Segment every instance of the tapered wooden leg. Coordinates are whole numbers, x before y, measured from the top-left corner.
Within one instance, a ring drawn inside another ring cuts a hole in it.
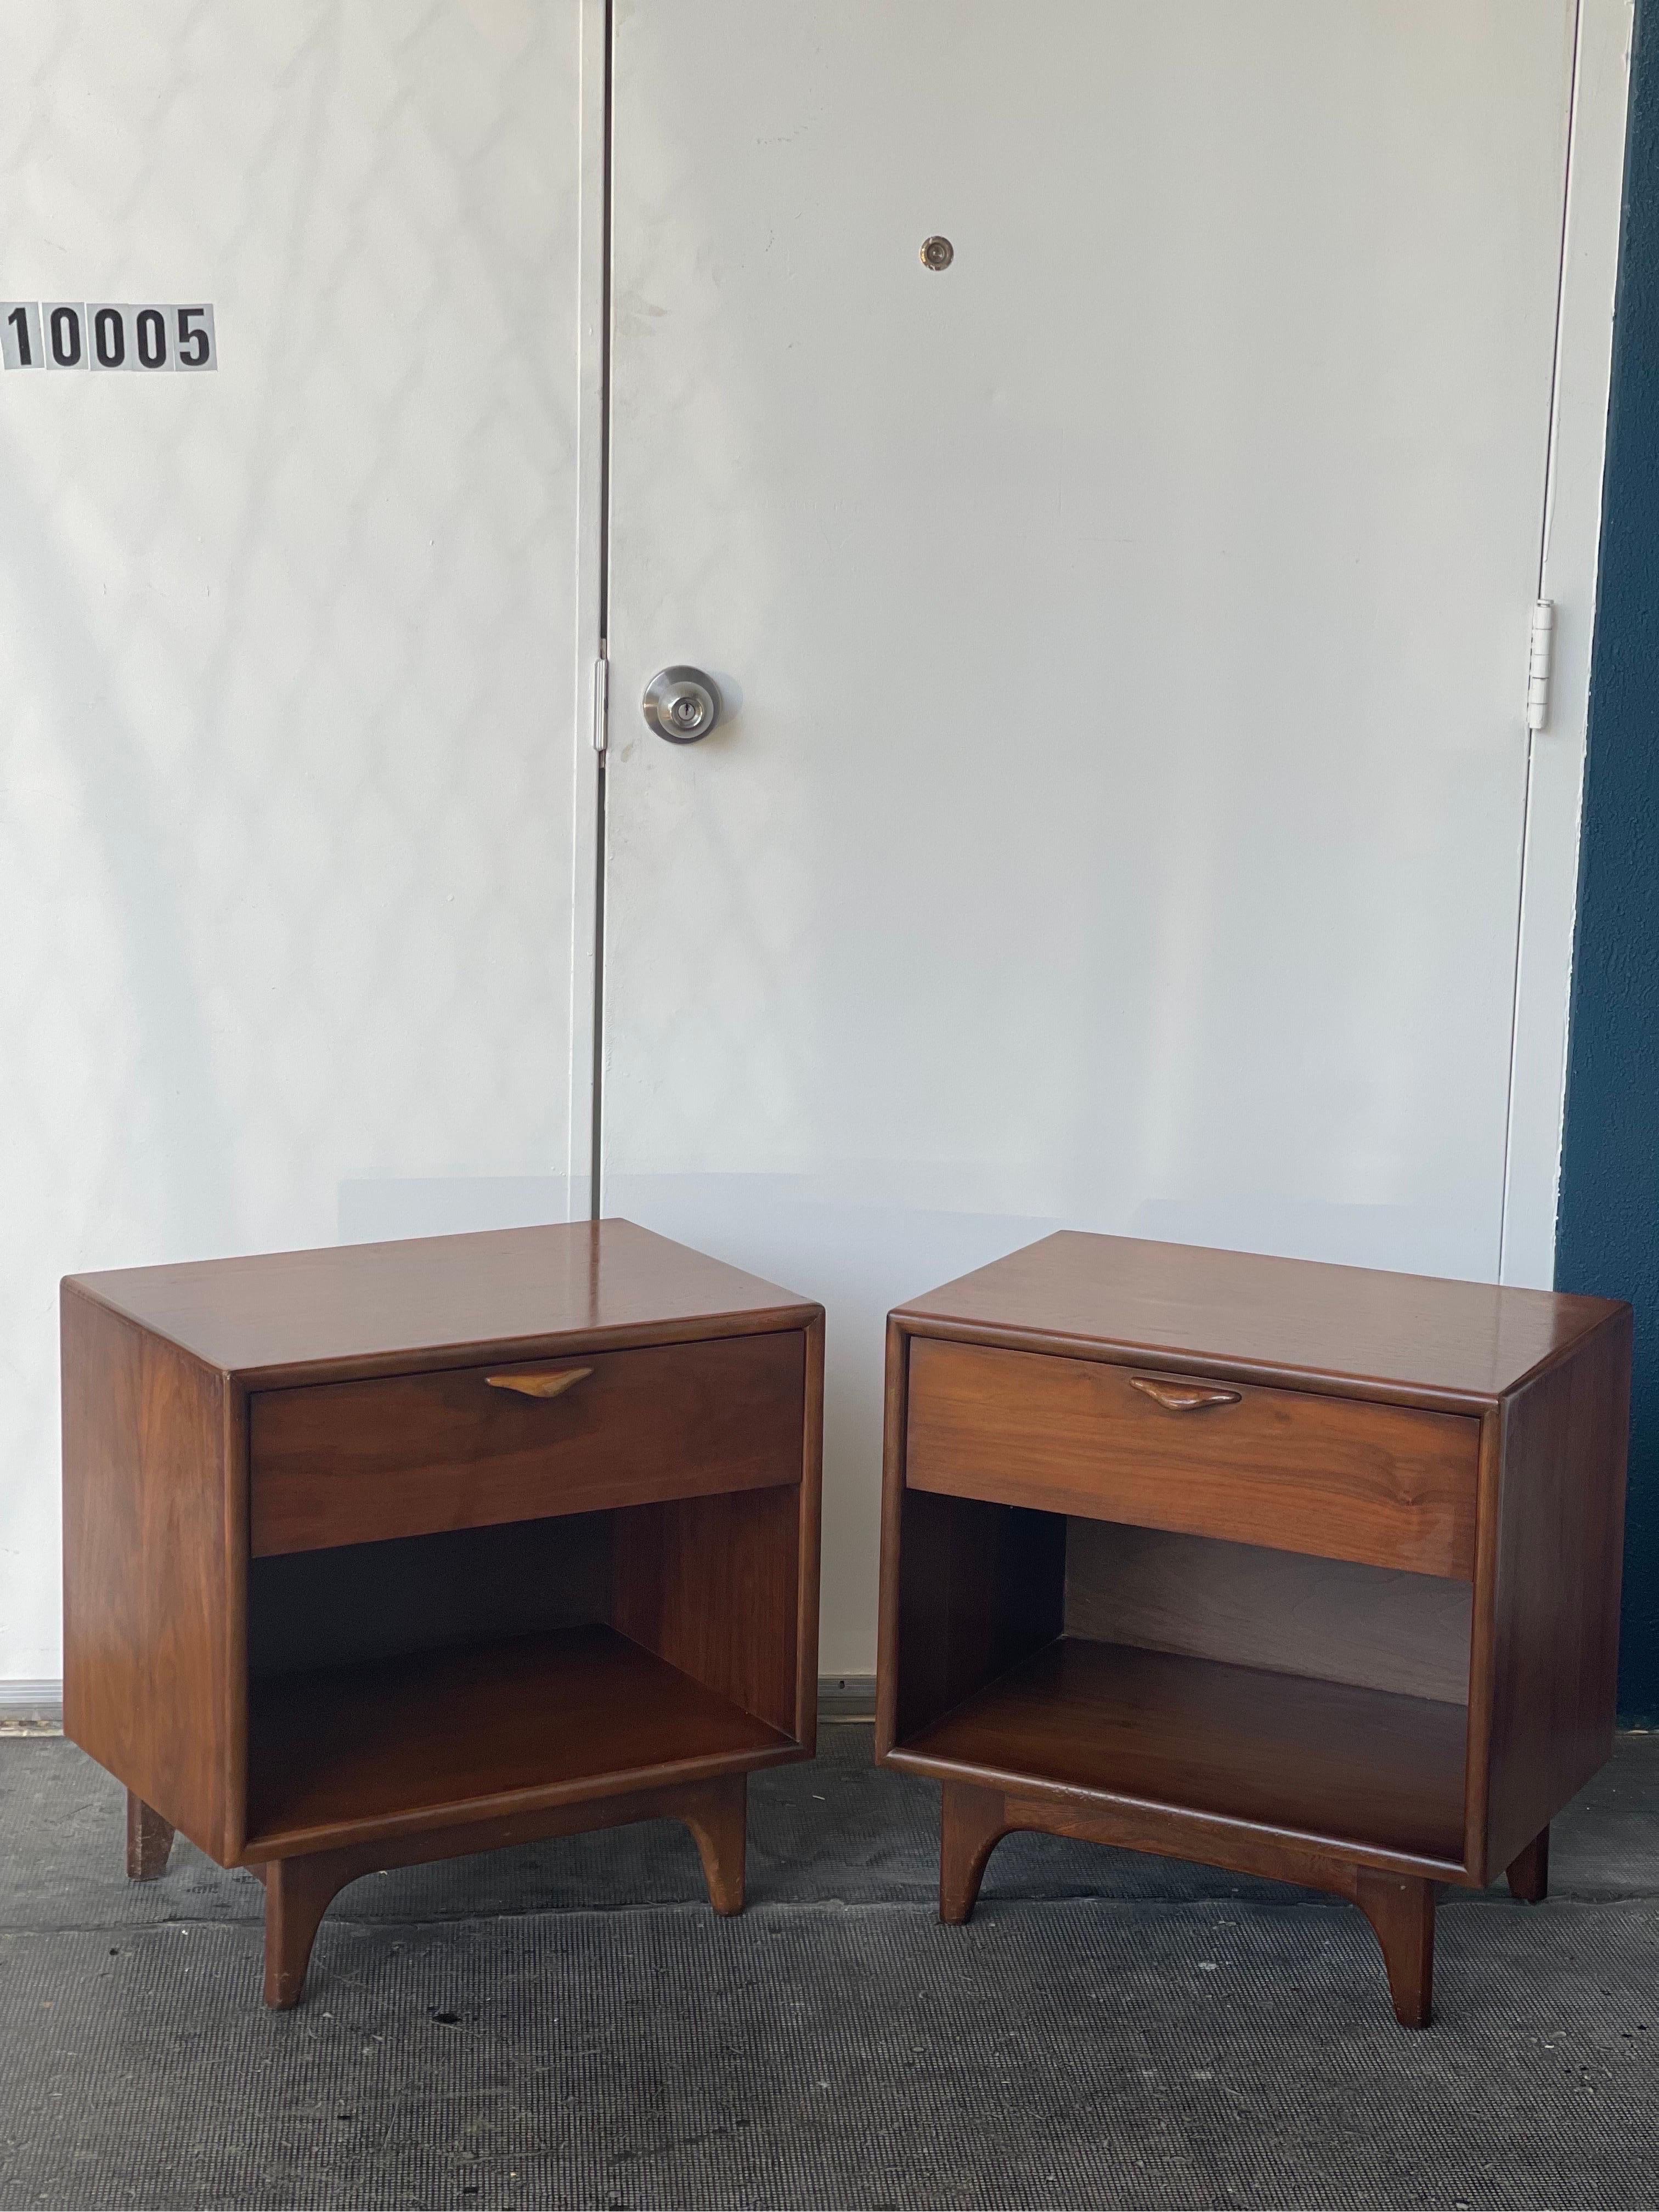
[[[126,1870],[129,1880],[147,1882],[162,1876],[167,1868],[175,1832],[174,1828],[143,1800],[130,1790],[126,1792]]]
[[[1436,1889],[1433,1882],[1414,1878],[1393,1876],[1363,1869],[1356,1872],[1354,1897],[1370,1923],[1381,1945],[1397,2020],[1403,2027],[1427,2027],[1431,2017]]]
[[[972,1785],[945,1783],[942,1786],[940,1866],[940,1919],[946,1924],[965,1924],[972,1913],[990,1853],[1006,1831],[1006,1806],[1002,1794]]]
[[[1516,1899],[1531,1905],[1544,1901],[1547,1893],[1549,1848],[1549,1829],[1547,1825],[1508,1867],[1506,1874],[1509,1887]]]
[[[711,1904],[717,1914],[733,1917],[744,1910],[745,1890],[747,1776],[741,1773],[703,1785],[697,1793],[697,1801],[679,1814],[697,1844]]]
[[[301,1994],[314,1940],[325,1911],[341,1888],[365,1869],[362,1852],[343,1850],[274,1860],[255,1869],[266,1889],[264,2001],[271,2008],[286,2009],[296,2004]]]

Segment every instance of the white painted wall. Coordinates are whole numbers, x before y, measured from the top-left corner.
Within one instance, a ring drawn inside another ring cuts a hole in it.
[[[563,1216],[570,1133],[579,8],[567,0],[10,0],[0,12],[0,288],[9,298],[215,301],[221,367],[203,378],[9,374],[0,388],[0,1680],[58,1674],[56,1281],[69,1270]]]
[[[595,778],[584,721],[599,578],[600,0],[10,0],[0,11],[0,290],[14,298],[214,299],[223,365],[201,381],[12,374],[0,380],[0,1683],[58,1673],[55,1281],[66,1269],[545,1218],[586,1209]],[[1243,1176],[1130,1191],[1111,1218],[1090,1198],[1091,1156],[1024,1127],[1000,1156],[965,1125],[937,1156],[881,1132],[891,1036],[869,1052],[810,990],[826,942],[884,947],[894,928],[868,890],[830,885],[830,939],[804,927],[780,946],[753,923],[805,897],[798,836],[825,818],[804,786],[733,827],[721,799],[662,813],[672,866],[657,872],[617,797],[611,957],[626,969],[631,892],[661,1024],[612,1017],[615,1151],[606,1201],[826,1300],[832,1314],[823,1667],[868,1668],[880,1322],[888,1304],[1065,1220],[1490,1273],[1498,1170],[1483,1176],[1470,1258],[1456,1209],[1403,1210],[1361,1177],[1256,1188]],[[1503,1265],[1510,1280],[1544,1279],[1550,1263],[1630,0],[1581,0],[1577,132],[1546,586],[1562,605],[1558,713],[1526,763],[1526,846]],[[709,212],[685,133],[653,128],[622,193],[656,262],[622,301],[622,349],[654,344],[670,409],[621,456],[640,555],[683,553],[721,471],[749,469],[782,519],[753,555],[791,586],[846,516],[845,487],[804,500],[782,480],[824,465],[810,417],[757,413],[732,289],[707,259],[688,264],[713,316],[697,342],[740,349],[698,427],[682,324],[665,318],[679,244]],[[881,115],[908,139],[906,216],[935,228],[942,157],[909,124],[976,63],[962,40],[921,40],[914,83],[873,68],[842,145],[866,227],[896,181],[876,161]],[[718,927],[775,1014],[760,1057],[697,996],[709,854],[725,855]],[[875,1142],[830,1084],[813,1093],[835,1142],[798,1158],[767,1139],[788,1085],[810,1079],[817,1034],[873,1101]],[[760,140],[767,70],[800,104],[787,46],[830,0],[769,0],[737,120]],[[658,647],[649,592],[634,599],[639,663],[706,651],[759,731],[758,659],[684,625]],[[847,211],[824,200],[823,252],[799,258],[797,343],[821,343],[846,275]],[[799,603],[758,590],[746,618],[805,687],[842,665],[799,629]],[[710,33],[747,0],[628,0],[621,33]],[[687,1089],[659,1038],[702,1025],[716,1090]],[[803,146],[732,144],[743,160],[798,169],[826,136],[809,100]],[[886,38],[892,10],[836,0],[836,21]],[[1439,0],[1386,0],[1400,24],[1435,25]],[[669,45],[658,114],[693,81]],[[983,146],[967,144],[963,180],[997,197]],[[1054,805],[1048,877],[1080,825]],[[1018,70],[994,71],[1006,126],[1018,123]],[[963,1048],[985,1057],[986,1011],[969,1006]],[[1575,8],[1525,0],[1527,20],[1567,26]],[[1213,69],[1200,78],[1224,124],[1235,102]],[[924,400],[897,450],[914,475]],[[836,402],[873,405],[874,370]],[[711,784],[714,747],[679,763]],[[1039,623],[1026,704],[1045,681]],[[735,1138],[717,1158],[693,1123]],[[891,752],[867,788],[891,795]]]
[[[1539,592],[1556,606],[1554,669],[1548,725],[1530,739],[1510,1094],[1501,1280],[1543,1288],[1553,1284],[1591,666],[1633,24],[1633,0],[1579,0],[1571,171],[1566,210],[1547,521],[1540,550]]]

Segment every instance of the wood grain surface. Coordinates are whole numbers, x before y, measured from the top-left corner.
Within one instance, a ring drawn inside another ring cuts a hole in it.
[[[208,1365],[240,1376],[248,1386],[473,1363],[590,1346],[805,1328],[822,1310],[814,1304],[623,1220],[606,1220],[114,1271],[67,1279],[82,1293],[183,1347]]]
[[[781,1734],[811,1747],[815,1711],[801,1710],[797,1660],[802,1589],[800,1548],[801,1485],[785,1487],[701,1497],[623,1511],[615,1517],[613,1625],[621,1633]]]
[[[1613,1725],[1632,1316],[1622,1304],[1063,1232],[896,1310],[889,1316],[877,1754],[942,1784],[941,1913],[965,1918],[998,1835],[1026,1826],[1306,1883],[1353,1899],[1379,1937],[1398,2020],[1416,2028],[1431,2018],[1436,1886],[1480,1887],[1504,1869],[1518,1898],[1545,1894],[1549,1822],[1606,1758]],[[1022,1654],[1018,1644],[1050,1622],[1066,1632]]]
[[[1078,1518],[1066,1524],[1066,1628],[1081,1636],[1465,1705],[1468,1696],[1472,1594],[1468,1583],[1248,1545]]]
[[[1034,1340],[1052,1349],[1111,1346],[1152,1368],[1163,1364],[1185,1373],[1194,1361],[1231,1380],[1267,1372],[1377,1396],[1401,1395],[1409,1402],[1461,1401],[1476,1411],[1567,1350],[1618,1310],[1606,1300],[1064,1231],[895,1309],[901,1324],[930,1334],[963,1332],[982,1340]]]
[[[1376,1867],[1259,1828],[1229,1824],[1190,1811],[1081,1799],[1033,1784],[1007,1790],[945,1779],[941,1790],[940,1917],[945,1924],[960,1924],[970,1918],[992,1851],[1004,1835],[1024,1828],[1167,1856],[1195,1856],[1235,1870],[1302,1884],[1348,1898],[1361,1908],[1378,1938],[1396,2017],[1403,2027],[1427,2027],[1431,2013],[1436,1877],[1400,1869]]]
[[[1237,1401],[1171,1410],[1139,1391],[1135,1370],[1107,1363],[917,1338],[910,1345],[906,1479],[910,1487],[1198,1534],[1430,1574],[1468,1577],[1474,1559],[1478,1424],[1464,1416],[1255,1386],[1240,1390]]]
[[[267,1680],[253,1686],[250,1753],[249,1859],[452,1825],[469,1814],[477,1818],[726,1773],[802,1755],[795,1741],[608,1627],[596,1626]]]
[[[1048,1644],[1062,1625],[1066,1523],[1060,1516],[907,1489],[901,1499],[889,1695],[878,1707],[878,1753],[948,1711],[1013,1664]]]
[[[945,1802],[957,1802],[969,1832],[954,1855],[959,1881],[975,1838],[1024,1830],[1060,1835],[1115,1848],[1190,1861],[1354,1898],[1357,1872],[1364,1866],[1435,1880],[1462,1883],[1462,1869],[1449,1863],[1344,1844],[1331,1844],[1248,1821],[1138,1800],[1081,1794],[1052,1784],[1023,1781],[1010,1784],[966,1784],[941,1776]],[[928,1772],[928,1764],[900,1752],[891,1760],[896,1766]],[[1103,1889],[1110,1878],[1103,1868]]]
[[[933,1770],[995,1787],[1027,1779],[1226,1817],[1307,1838],[1376,1848],[1454,1864],[1462,1863],[1466,1713],[1449,1704],[1067,1637],[1049,1644],[902,1743],[902,1750]]]
[[[64,1732],[167,1822],[222,1863],[234,1862],[240,1847],[245,1765],[246,1425],[239,1395],[228,1380],[65,1285],[62,1297],[64,1645]]]
[[[160,1879],[167,1871],[175,1833],[173,1826],[129,1789],[126,1792],[126,1870],[129,1880],[143,1882]]]
[[[274,2009],[287,2009],[301,2001],[316,1933],[328,1905],[349,1884],[369,1873],[653,1820],[678,1819],[688,1826],[699,1849],[712,1904],[722,1915],[742,1911],[746,1838],[746,1775],[741,1773],[563,1805],[526,1809],[453,1826],[276,1857],[252,1865],[266,1890],[264,2002]]]
[[[1611,1750],[1616,1699],[1632,1323],[1627,1309],[1619,1310],[1578,1359],[1534,1382],[1504,1408],[1501,1480],[1490,1535],[1492,1547],[1489,1771],[1486,1834],[1470,1844],[1483,1845],[1485,1871],[1494,1879],[1604,1763]]]
[[[501,1369],[471,1368],[251,1394],[250,1402],[251,1525],[254,1556],[380,1540],[800,1480],[805,1334],[794,1330],[583,1355],[580,1387],[553,1398],[526,1397],[496,1388]]]

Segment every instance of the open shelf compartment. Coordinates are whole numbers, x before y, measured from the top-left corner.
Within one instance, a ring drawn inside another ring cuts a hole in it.
[[[528,1807],[703,1776],[793,1756],[795,1741],[606,1626],[596,1625],[276,1678],[257,1685],[252,1703],[250,1842],[266,1849],[322,1832],[336,1837],[452,1814],[459,1820],[497,1800]]]
[[[799,1490],[792,1486],[254,1559],[250,1575],[246,1857],[252,1859],[738,1771],[801,1756],[794,1597]]]
[[[1456,1869],[1464,1863],[1470,1590],[1459,1582],[927,1493],[908,1492],[902,1542],[894,1763],[943,1778],[1083,1791],[1139,1804],[1211,1815]]]

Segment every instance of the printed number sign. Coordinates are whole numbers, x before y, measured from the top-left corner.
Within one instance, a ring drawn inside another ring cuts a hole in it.
[[[0,301],[0,349],[5,369],[122,371],[192,371],[217,368],[215,312],[211,303],[167,306],[109,303]]]

